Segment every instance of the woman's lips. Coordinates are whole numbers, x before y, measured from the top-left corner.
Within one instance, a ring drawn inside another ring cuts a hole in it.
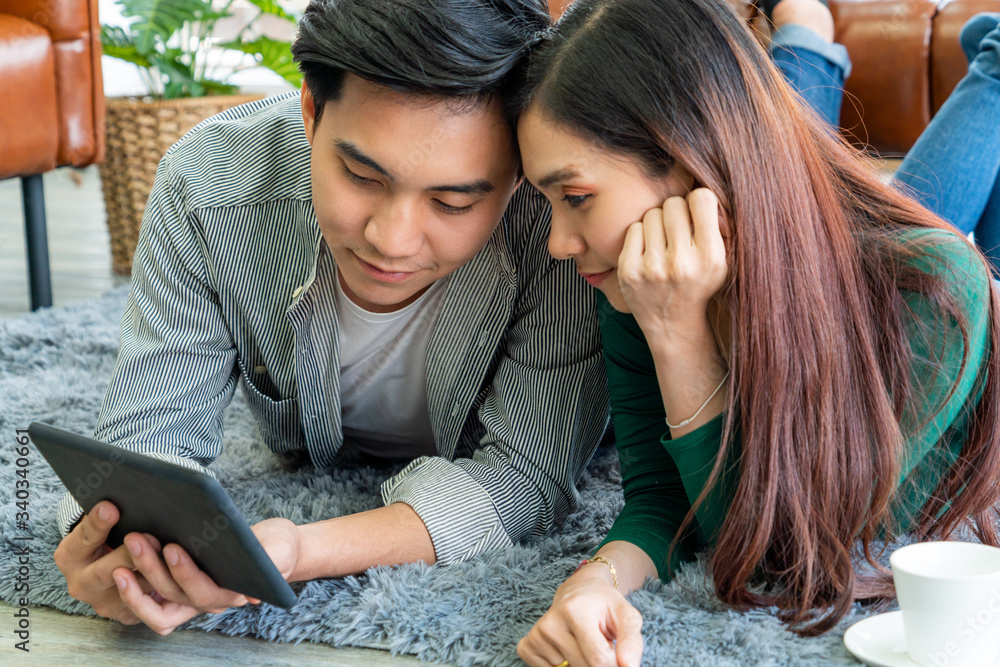
[[[613,269],[608,270],[600,273],[586,273],[578,270],[578,272],[589,284],[596,288],[602,281],[610,275]]]
[[[394,283],[404,282],[417,272],[389,272],[369,263],[355,255],[361,268],[371,277],[381,282]]]

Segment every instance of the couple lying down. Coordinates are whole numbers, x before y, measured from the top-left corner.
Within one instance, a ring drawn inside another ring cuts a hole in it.
[[[170,149],[159,166],[136,250],[118,361],[96,428],[96,439],[191,466],[206,468],[222,449],[221,412],[241,384],[265,444],[276,452],[302,450],[320,470],[369,456],[408,463],[382,486],[384,508],[303,525],[272,517],[252,529],[288,581],[345,576],[382,564],[459,562],[548,531],[578,505],[575,483],[612,419],[626,504],[596,552],[564,582],[517,651],[529,665],[638,665],[642,655],[641,618],[625,597],[648,577],[670,578],[680,564],[707,547],[717,596],[737,609],[777,605],[792,630],[808,635],[827,631],[859,600],[893,597],[888,573],[855,567],[879,538],[913,531],[920,539],[945,539],[969,523],[983,542],[997,546],[994,481],[1000,474],[1000,303],[991,287],[991,260],[964,236],[971,230],[986,252],[1000,218],[1000,14],[980,14],[961,33],[970,70],[889,183],[833,130],[850,61],[833,39],[829,11],[817,0],[783,0],[766,8],[776,29],[766,50],[729,6],[713,0],[578,0],[553,28],[542,0],[312,0],[292,51],[304,77],[303,90],[234,108],[201,124]],[[133,533],[114,551],[103,543],[119,512],[106,501],[85,516],[68,495],[59,508],[64,538],[54,554],[71,594],[107,617],[167,633],[194,616],[248,603],[247,598],[216,586],[179,547]]]

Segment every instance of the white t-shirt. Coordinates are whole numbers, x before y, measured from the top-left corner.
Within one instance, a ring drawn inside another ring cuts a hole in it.
[[[338,275],[336,282],[336,298],[339,322],[342,424],[345,444],[356,451],[380,458],[409,459],[438,453],[430,422],[426,389],[426,352],[430,335],[442,304],[448,278],[440,279],[415,301],[404,308],[390,313],[371,313],[356,305],[344,292]]]

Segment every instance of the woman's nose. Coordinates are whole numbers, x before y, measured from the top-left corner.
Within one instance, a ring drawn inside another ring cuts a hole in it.
[[[553,214],[548,244],[548,250],[551,256],[558,260],[569,259],[581,255],[586,247],[582,238],[573,228],[558,216]]]

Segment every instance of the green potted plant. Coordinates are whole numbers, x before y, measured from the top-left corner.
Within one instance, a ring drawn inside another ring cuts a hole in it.
[[[102,25],[103,53],[136,65],[146,88],[144,96],[107,98],[107,154],[100,168],[112,248],[113,271],[128,274],[146,201],[154,180],[157,165],[166,150],[199,122],[230,107],[264,97],[258,94],[243,95],[229,80],[237,72],[254,67],[267,67],[297,89],[301,84],[301,76],[292,60],[290,42],[273,39],[261,33],[260,24],[267,17],[295,25],[297,19],[274,0],[242,0],[257,9],[255,16],[240,29],[232,40],[220,44],[214,35],[219,22],[234,16],[231,10],[235,0],[117,0],[124,17],[136,19],[126,28]],[[225,72],[219,72],[220,48],[244,53],[243,63]]]

